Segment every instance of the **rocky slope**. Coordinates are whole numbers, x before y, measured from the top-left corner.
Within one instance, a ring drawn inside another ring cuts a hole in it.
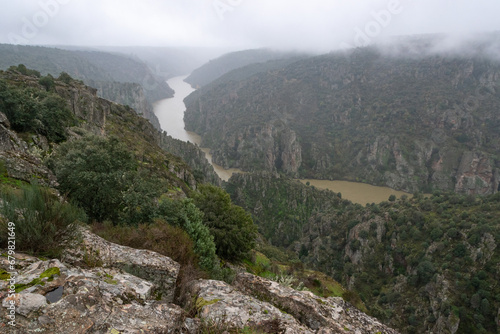
[[[187,98],[186,128],[201,135],[204,145],[212,148],[214,160],[223,167],[235,167],[250,171],[277,171],[296,177],[356,180],[407,191],[441,189],[470,194],[490,194],[498,191],[500,183],[499,175],[500,121],[497,111],[500,106],[500,63],[478,48],[475,54],[425,54],[419,57],[413,53],[393,53],[375,48],[363,48],[347,53],[335,53],[301,60],[284,67],[256,74],[244,80],[234,80],[234,73],[221,78],[215,83],[202,88]]]
[[[266,333],[343,333],[351,331],[357,333],[397,333],[338,298],[323,298],[315,296],[308,292],[299,292],[268,280],[244,273],[239,274],[232,286],[220,281],[198,280],[190,283],[180,305],[171,303],[180,266],[167,257],[150,251],[138,250],[110,243],[84,229],[80,229],[79,243],[69,244],[62,260],[43,260],[23,254],[15,254],[16,274],[0,280],[0,294],[2,301],[0,316],[2,331],[6,333],[152,333],[200,333],[208,323],[217,324],[222,332],[224,328],[255,330]],[[10,264],[6,257],[0,257],[1,268],[8,272]],[[11,279],[16,285],[16,293],[8,293]]]
[[[97,89],[97,94],[103,98],[124,105],[129,106],[133,109],[140,115],[150,121],[155,128],[161,129],[159,121],[154,113],[152,103],[147,99],[142,86],[136,83],[105,82],[99,81],[89,81],[87,84]]]
[[[234,175],[228,182],[227,189],[235,203],[250,211],[264,238],[274,245],[285,247],[294,252],[304,264],[330,275],[349,289],[358,293],[370,312],[384,323],[405,333],[496,333],[499,329],[500,289],[498,285],[500,250],[500,228],[497,221],[500,214],[500,193],[487,196],[467,196],[450,193],[435,193],[431,198],[418,195],[411,199],[384,202],[364,207],[339,198],[339,194],[315,188],[281,176],[248,173]]]
[[[182,159],[159,148],[164,136],[149,121],[136,115],[134,110],[99,97],[96,89],[84,85],[80,82],[74,80],[67,84],[58,80],[53,90],[66,101],[68,107],[79,121],[77,126],[70,129],[70,134],[77,138],[88,133],[104,136],[114,135],[125,142],[138,153],[142,154],[143,164],[149,165],[170,180],[172,187],[179,187],[187,192],[190,187],[196,187],[196,182],[191,169]],[[48,185],[54,185],[56,181],[50,170],[44,166],[42,159],[51,152],[53,145],[49,145],[47,139],[40,135],[21,136],[17,133],[9,129],[9,123],[6,117],[0,113],[0,117],[3,121],[0,127],[2,142],[0,149],[6,177],[30,182],[33,177]],[[29,86],[44,90],[35,76],[25,76],[18,73],[8,71],[0,73],[0,78],[5,80],[14,85]]]

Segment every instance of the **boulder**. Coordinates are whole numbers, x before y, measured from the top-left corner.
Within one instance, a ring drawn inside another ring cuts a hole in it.
[[[328,333],[339,333],[349,331],[361,334],[383,333],[394,334],[398,332],[382,324],[377,320],[363,313],[350,304],[339,297],[335,297],[321,298],[307,291],[297,291],[291,288],[281,285],[276,282],[252,275],[248,273],[241,273],[236,276],[234,284],[239,290],[249,295],[255,296],[261,300],[264,300],[296,318],[299,322],[305,325],[315,332]]]
[[[3,299],[2,303],[2,307],[6,308],[13,304],[15,305],[15,312],[26,317],[33,312],[35,312],[47,305],[47,301],[45,297],[39,294],[28,293],[24,294],[14,294]]]
[[[191,283],[188,288],[187,309],[194,309],[198,317],[205,321],[221,324],[230,328],[243,328],[247,326],[267,332],[266,330],[272,329],[276,332],[290,334],[306,334],[314,332],[293,318],[290,314],[286,314],[276,307],[251,296],[246,295],[224,282],[212,280],[198,280]]]
[[[120,269],[130,274],[144,279],[154,284],[154,288],[156,295],[167,302],[171,302],[174,296],[175,286],[180,267],[178,263],[167,257],[152,251],[135,249],[109,242],[98,236],[92,233],[87,229],[78,227],[81,237],[74,241],[72,245],[67,245],[66,249],[63,255],[63,262],[79,266],[98,266],[116,268]]]
[[[184,323],[185,313],[179,306],[162,301],[157,301],[154,292],[155,284],[115,268],[96,268],[86,269],[75,267],[57,260],[39,261],[33,262],[31,257],[24,261],[18,253],[19,262],[16,263],[19,268],[15,281],[22,289],[9,297],[5,294],[7,287],[2,285],[3,298],[0,313],[0,332],[25,333],[35,332],[56,333],[165,333],[172,331],[178,332],[189,327]],[[16,320],[15,327],[10,327],[7,307],[11,305],[11,301],[15,303]],[[56,289],[62,293],[49,304],[46,296]],[[0,266],[7,269],[7,258],[0,258]]]

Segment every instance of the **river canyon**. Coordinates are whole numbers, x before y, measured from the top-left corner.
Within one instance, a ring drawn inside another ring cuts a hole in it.
[[[178,76],[172,78],[167,81],[168,85],[175,91],[174,97],[157,101],[154,105],[154,111],[160,123],[162,130],[166,131],[168,135],[183,141],[189,141],[201,147],[201,138],[198,134],[185,130],[184,121],[184,113],[186,108],[183,99],[196,90],[183,80],[188,76]],[[374,186],[362,183],[345,181],[317,180],[299,180],[321,189],[327,189],[341,193],[343,197],[352,201],[363,205],[369,203],[378,203],[387,200],[392,193],[398,197],[405,195],[411,196],[411,194],[385,187]],[[222,180],[227,181],[233,173],[244,173],[244,171],[234,168],[226,169],[219,165],[213,163],[209,148],[202,148],[208,160],[213,166],[216,172]]]

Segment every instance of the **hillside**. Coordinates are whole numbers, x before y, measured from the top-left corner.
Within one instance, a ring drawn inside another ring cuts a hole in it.
[[[265,63],[272,60],[285,59],[305,56],[298,53],[277,51],[266,49],[254,49],[252,50],[247,50],[234,52],[223,55],[215,59],[211,60],[207,63],[196,69],[185,79],[186,82],[197,88],[204,86],[214,81],[225,74],[231,71],[251,64],[260,63]]]
[[[251,216],[232,202],[225,190],[203,181],[220,182],[196,146],[176,141],[160,132],[129,108],[99,97],[96,90],[64,74],[56,79],[22,67],[23,74],[16,70],[0,71],[0,243],[1,250],[0,265],[0,325],[3,331],[15,333],[45,332],[56,333],[84,331],[90,333],[150,332],[217,333],[249,333],[287,331],[293,334],[351,330],[365,334],[376,332],[391,334],[398,333],[359,310],[341,296],[363,309],[363,303],[333,280],[319,273],[301,268],[298,277],[280,250],[260,244],[262,250],[284,259],[284,263],[273,262],[254,250],[258,236]],[[169,151],[183,152],[190,165]],[[16,248],[8,247],[13,236]],[[317,295],[305,290],[307,284]],[[245,268],[261,276],[246,273]]]
[[[163,79],[158,77],[150,71],[147,65],[137,60],[121,55],[93,51],[67,50],[46,47],[18,46],[4,44],[0,46],[0,69],[7,70],[10,66],[21,64],[38,71],[43,75],[51,74],[57,76],[63,71],[73,77],[82,80],[88,85],[97,88],[100,96],[121,104],[129,105],[146,118],[151,120],[152,124],[159,129],[159,123],[152,110],[152,103],[160,99],[167,98],[173,96],[173,92]]]
[[[477,52],[466,55],[449,53],[424,53],[420,57],[412,50],[404,52],[407,47],[393,47],[387,49],[369,48],[356,49],[349,53],[334,53],[300,60],[282,68],[258,73],[243,80],[234,80],[230,73],[186,98],[187,110],[185,115],[186,129],[201,134],[204,146],[211,147],[215,162],[225,167],[234,167],[249,171],[278,171],[294,177],[350,180],[385,186],[410,192],[418,191],[447,190],[471,194],[490,194],[498,191],[500,183],[499,135],[500,119],[496,110],[500,108],[500,63],[479,47],[474,48]]]
[[[286,247],[295,253],[305,265],[328,274],[359,295],[371,314],[386,324],[405,333],[496,333],[499,329],[500,295],[499,274],[500,247],[500,227],[497,220],[500,215],[500,194],[485,196],[462,195],[437,192],[428,198],[418,194],[411,199],[396,200],[392,198],[378,205],[361,206],[339,198],[339,194],[314,188],[283,177],[252,173],[235,175],[229,180],[227,188],[235,202],[251,212],[261,234],[273,245]]]

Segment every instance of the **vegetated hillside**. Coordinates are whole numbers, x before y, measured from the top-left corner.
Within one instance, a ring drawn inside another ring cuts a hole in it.
[[[347,329],[365,334],[397,332],[358,310],[339,296],[352,300],[363,309],[364,305],[358,298],[331,279],[300,266],[274,263],[260,253],[252,252],[257,236],[251,216],[233,202],[223,189],[200,181],[184,161],[160,148],[189,149],[157,131],[147,120],[138,116],[129,108],[98,97],[95,90],[65,74],[56,79],[22,67],[0,72],[0,244],[3,255],[0,259],[0,276],[3,281],[11,280],[12,260],[5,258],[15,253],[16,273],[15,295],[10,297],[7,284],[0,286],[0,298],[4,304],[11,301],[16,305],[16,326],[24,331],[75,332],[75,328],[85,328],[90,332],[135,330],[140,331],[202,333],[240,333],[290,330],[294,333],[338,332]],[[244,272],[236,272],[220,260],[242,263],[250,270],[267,278],[258,277]],[[10,329],[9,310],[3,306],[0,310],[0,326]],[[94,232],[126,247],[111,243],[95,235],[85,223],[91,219]],[[15,252],[7,247],[14,233],[16,240]],[[281,255],[279,250],[266,246],[267,254]],[[198,155],[190,151],[191,160],[197,161]],[[302,291],[306,286],[316,293]],[[290,276],[298,271],[300,277]],[[207,181],[210,175],[201,175]]]
[[[129,105],[148,119],[159,129],[159,123],[152,110],[152,102],[173,96],[173,91],[164,80],[158,77],[150,71],[146,64],[126,56],[101,52],[79,51],[71,51],[44,47],[22,46],[1,44],[0,49],[0,69],[7,69],[11,66],[21,64],[38,71],[43,75],[50,74],[57,76],[63,71],[75,78],[83,80],[86,84],[99,89],[99,95],[108,99],[112,97],[114,102]]]
[[[500,163],[500,116],[497,111],[500,107],[500,62],[489,57],[490,53],[483,54],[480,47],[475,54],[429,53],[419,56],[412,53],[391,53],[371,47],[358,49],[348,53],[334,53],[298,61],[283,68],[259,73],[240,81],[221,78],[214,84],[201,88],[186,99],[187,109],[185,116],[186,129],[201,134],[204,146],[211,147],[215,162],[225,167],[235,167],[250,171],[278,171],[295,177],[354,180],[408,191],[440,189],[473,194],[489,194],[498,191]]]
[[[111,135],[121,138],[142,160],[142,165],[147,166],[156,162],[151,168],[162,170],[166,178],[173,180],[172,186],[187,189],[185,183],[194,185],[195,181],[189,167],[179,158],[158,148],[162,135],[146,119],[137,116],[132,109],[98,97],[96,89],[86,86],[80,81],[74,80],[67,75],[63,78],[55,79],[51,76],[38,77],[36,71],[30,70],[24,75],[14,69],[7,71],[0,71],[0,77],[2,84],[0,111],[7,116],[8,124],[20,137],[9,144],[7,140],[3,145],[7,176],[29,182],[33,176],[48,184],[49,179],[32,171],[28,166],[43,166],[39,158],[45,158],[53,149],[56,143],[65,142],[69,136],[80,137],[91,134],[104,136]],[[155,156],[149,155],[152,151],[156,151]],[[4,133],[8,132],[4,126]]]
[[[148,98],[150,102],[154,102],[158,100],[173,96],[173,91],[168,85],[163,78],[158,76],[152,72],[146,64],[138,60],[121,54],[100,52],[86,51],[73,51],[77,54],[91,63],[101,68],[112,75],[114,81],[123,83],[130,82],[140,84],[144,89],[145,94]]]
[[[188,83],[197,88],[206,85],[227,73],[233,70],[255,63],[264,63],[271,60],[284,59],[293,57],[304,56],[298,53],[277,51],[266,49],[254,49],[229,53],[210,61],[192,72],[185,80]]]
[[[250,211],[263,236],[273,244],[287,247],[295,252],[306,265],[331,275],[349,289],[358,293],[371,314],[404,333],[495,333],[499,330],[500,294],[500,257],[499,240],[500,194],[479,196],[437,192],[428,198],[418,195],[411,199],[403,198],[364,207],[339,198],[339,194],[314,188],[283,177],[252,173],[234,175],[229,181],[227,188],[235,202]]]

